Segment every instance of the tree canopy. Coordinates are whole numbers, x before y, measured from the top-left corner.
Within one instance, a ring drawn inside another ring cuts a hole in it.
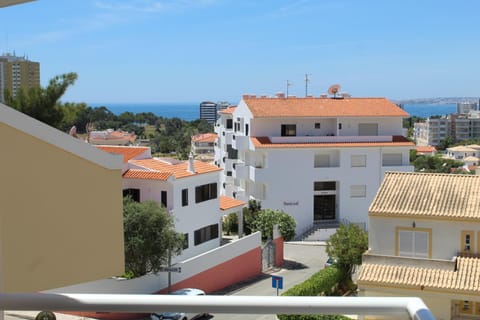
[[[344,273],[345,279],[344,277],[345,283],[351,282],[352,275],[355,270],[356,266],[361,265],[362,261],[362,255],[368,248],[368,234],[360,227],[354,224],[341,224],[334,235],[333,234],[327,242],[326,253],[336,261],[335,265]]]
[[[280,233],[285,241],[291,241],[295,236],[295,231],[296,223],[294,219],[288,214],[283,211],[279,210],[264,209],[259,211],[254,217],[252,224],[252,231],[261,231],[263,238],[273,238],[273,226],[278,225]]]
[[[183,247],[184,242],[183,235],[175,231],[172,217],[161,207],[155,201],[136,202],[129,197],[125,197],[123,210],[124,220],[125,263],[126,272],[138,277],[151,272],[155,273],[168,263],[169,254],[176,255],[180,253]]]

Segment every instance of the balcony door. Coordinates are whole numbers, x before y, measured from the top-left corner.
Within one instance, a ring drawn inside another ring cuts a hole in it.
[[[313,220],[317,222],[320,221],[331,221],[336,220],[336,212],[337,204],[336,206],[337,199],[336,195],[337,183],[334,181],[320,181],[318,182],[314,182],[313,212]]]

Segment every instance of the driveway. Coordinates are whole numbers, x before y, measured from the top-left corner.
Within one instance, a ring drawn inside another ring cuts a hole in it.
[[[216,294],[229,295],[260,296],[277,296],[277,290],[272,287],[271,275],[283,276],[283,290],[279,290],[279,294],[295,285],[304,281],[313,274],[322,269],[327,259],[325,251],[325,245],[319,242],[305,243],[307,242],[287,242],[284,247],[284,254],[285,262],[283,267],[266,273],[252,281],[238,284]],[[275,315],[230,314],[214,314],[213,319],[218,320],[231,319],[264,320],[268,319],[271,320],[276,318]]]

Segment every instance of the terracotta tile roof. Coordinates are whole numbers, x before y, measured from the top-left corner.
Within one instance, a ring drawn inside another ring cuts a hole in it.
[[[109,153],[124,155],[123,156],[123,162],[125,163],[132,159],[133,159],[137,157],[150,149],[149,147],[135,147],[113,146],[104,146],[98,145],[94,147]]]
[[[480,176],[472,175],[443,174],[429,173],[387,172],[369,209],[369,216],[414,217],[423,217],[443,219],[447,219],[480,220]]]
[[[479,161],[479,158],[478,157],[470,156],[468,157],[466,157],[462,160],[465,162],[470,162]]]
[[[463,146],[457,146],[455,147],[447,148],[448,151],[457,152],[475,152],[478,150],[469,147]]]
[[[219,113],[226,114],[231,114],[235,111],[236,107],[237,106],[229,106],[228,108],[220,110]]]
[[[176,178],[182,178],[192,176],[198,174],[203,174],[213,172],[221,171],[222,169],[210,164],[200,161],[195,160],[194,165],[195,173],[187,171],[188,165],[188,161],[182,161],[170,163],[169,162],[154,158],[155,159],[130,160],[129,163],[142,167],[148,170],[156,171],[161,172],[168,173],[172,175]]]
[[[420,153],[428,153],[435,152],[437,151],[435,147],[431,146],[417,146],[416,149],[417,152]]]
[[[231,209],[237,207],[242,207],[246,205],[246,203],[237,199],[231,197],[225,196],[220,196],[219,201],[220,199],[220,209],[222,210],[226,210]]]
[[[418,266],[412,265],[399,265],[375,263],[366,263],[362,264],[358,279],[359,286],[365,285],[394,287],[399,288],[409,288],[417,290],[436,290],[455,291],[458,293],[480,294],[480,284],[478,280],[480,277],[480,258],[470,258],[458,257],[456,263],[456,268],[445,268],[437,267],[432,263],[431,267]]]
[[[218,136],[216,133],[202,133],[204,134],[199,134],[192,136],[192,141],[195,142],[215,142]]]
[[[254,117],[407,117],[410,115],[392,102],[385,98],[346,98],[342,99],[322,98],[306,97],[308,98],[270,98],[250,96],[244,96],[243,100],[248,106]]]
[[[272,143],[268,137],[251,137],[252,144],[257,148],[309,148],[332,147],[376,147],[399,146],[409,146],[413,148],[414,144],[404,137],[400,136],[393,136],[392,142],[337,142],[333,143],[329,142],[321,143]]]
[[[145,170],[133,169],[129,169],[124,173],[123,178],[137,179],[150,180],[159,180],[166,181],[172,174],[168,172],[151,171]]]

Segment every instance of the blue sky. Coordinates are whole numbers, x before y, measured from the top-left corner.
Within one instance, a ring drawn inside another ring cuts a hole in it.
[[[286,90],[287,79],[291,84],[289,94],[305,96],[305,74],[309,75],[309,94],[318,95],[325,92],[331,84],[338,83],[353,96],[386,97],[392,99],[461,96],[479,96],[480,54],[480,1],[472,0],[297,0],[67,0],[39,0],[34,2],[0,9],[0,53],[13,52],[41,63],[41,81],[44,86],[53,76],[68,72],[76,72],[79,78],[63,97],[63,102],[199,102],[203,100],[238,102],[243,94],[271,95]]]

